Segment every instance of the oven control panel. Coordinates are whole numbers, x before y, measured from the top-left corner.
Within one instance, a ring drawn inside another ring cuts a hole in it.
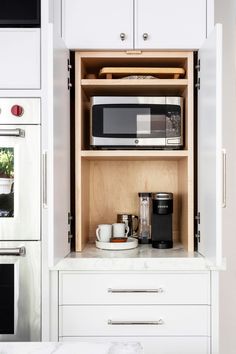
[[[40,104],[40,98],[0,98],[0,125],[3,124],[40,124],[41,119]]]

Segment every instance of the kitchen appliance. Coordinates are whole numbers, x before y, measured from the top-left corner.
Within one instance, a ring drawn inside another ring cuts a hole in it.
[[[13,28],[20,27],[40,27],[40,17],[41,0],[1,0],[0,5],[0,27],[5,27],[3,28],[9,27]]]
[[[11,242],[4,241],[0,243],[0,341],[40,341],[41,337],[40,321],[41,293],[40,289],[41,285],[40,258],[41,257],[40,242],[24,241],[26,242],[18,241]]]
[[[139,228],[138,235],[139,243],[144,244],[148,244],[151,240],[151,193],[141,192],[139,194],[138,192],[139,198]]]
[[[173,193],[160,192],[158,193],[153,193],[152,196],[152,247],[162,249],[171,248],[173,247],[172,232],[172,224],[173,202]]]
[[[0,240],[40,240],[40,99],[36,98],[30,98],[26,99],[18,98],[0,98],[0,108],[1,112],[0,117]]]
[[[175,149],[179,149],[183,147],[183,97],[136,97],[92,96],[90,103],[90,147],[95,148],[140,148]]]
[[[118,223],[122,223],[122,222],[126,224],[129,228],[128,237],[132,237],[136,236],[136,235],[138,228],[138,216],[126,213],[119,213],[121,214],[117,214],[117,221]]]
[[[41,138],[40,115],[40,98],[0,98],[0,341],[41,341],[41,246],[40,235],[41,207],[40,194],[41,190],[40,169],[40,142]]]

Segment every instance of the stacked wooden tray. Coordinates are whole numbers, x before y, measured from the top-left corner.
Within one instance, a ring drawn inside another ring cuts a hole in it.
[[[136,78],[144,79],[148,78],[163,79],[177,79],[184,78],[185,74],[185,70],[183,68],[157,67],[103,67],[99,72],[98,78],[103,79],[101,78],[110,79],[133,78],[138,79]]]

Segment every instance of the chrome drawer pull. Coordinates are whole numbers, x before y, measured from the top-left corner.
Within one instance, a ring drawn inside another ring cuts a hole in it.
[[[0,136],[6,136],[19,137],[23,137],[24,139],[25,135],[25,131],[21,129],[1,129],[0,132]]]
[[[24,256],[26,253],[26,249],[23,245],[22,247],[16,248],[0,248],[0,256],[6,255],[7,256]]]
[[[162,293],[165,291],[161,288],[155,289],[116,289],[108,288],[108,293]]]
[[[164,323],[165,322],[161,319],[157,320],[159,321],[118,321],[108,320],[107,324],[110,325],[163,325]]]

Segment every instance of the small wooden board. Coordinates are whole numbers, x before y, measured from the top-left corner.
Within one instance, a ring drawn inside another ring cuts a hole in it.
[[[185,70],[182,68],[159,67],[158,67],[103,67],[99,72],[99,78],[114,79],[121,78],[126,76],[135,75],[139,75],[143,76],[147,75],[151,75],[157,78],[162,79],[167,79],[169,78],[174,79],[178,79],[185,76]]]

